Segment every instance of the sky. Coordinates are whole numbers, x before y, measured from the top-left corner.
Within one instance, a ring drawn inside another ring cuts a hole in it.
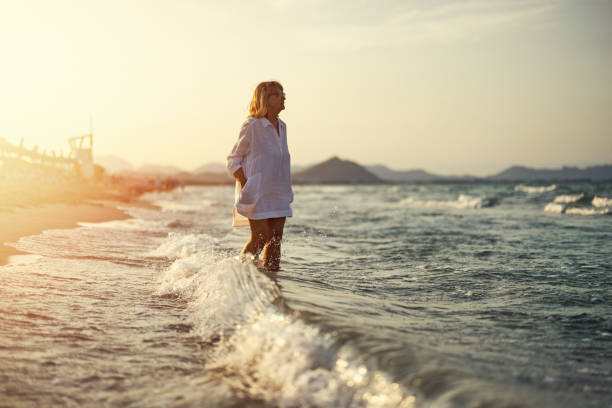
[[[94,155],[116,155],[136,165],[147,163],[174,165],[189,170],[210,162],[223,162],[236,140],[256,84],[273,79],[283,83],[287,99],[281,117],[287,124],[292,164],[309,165],[336,156],[366,164],[383,164],[396,169],[425,169],[433,173],[490,175],[512,165],[548,167],[612,164],[612,0],[457,0],[371,1],[359,0],[145,1],[127,0],[33,1],[0,1],[0,138],[29,147],[68,152],[67,138],[87,133],[93,117]]]

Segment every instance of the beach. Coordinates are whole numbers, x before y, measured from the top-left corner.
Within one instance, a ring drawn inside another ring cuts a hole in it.
[[[119,215],[110,202],[53,203],[15,210],[15,221],[38,217],[43,233],[21,237],[16,248],[35,256],[16,258],[0,267],[0,393],[8,406],[183,406],[228,407],[241,406],[384,407],[485,406],[508,407],[601,407],[610,402],[610,255],[604,248],[612,233],[607,211],[612,195],[612,183],[566,183],[553,185],[451,184],[355,186],[295,186],[294,217],[287,220],[280,271],[270,276],[238,261],[238,254],[249,234],[248,228],[231,228],[233,193],[231,186],[199,187],[147,193],[140,197],[149,207],[123,203]],[[51,229],[45,219],[69,211],[75,215],[62,217],[70,227],[79,221],[79,228]],[[551,202],[563,205],[564,211],[552,212],[546,209]],[[96,218],[102,222],[83,222],[84,217]],[[24,223],[15,230],[25,234]]]
[[[0,224],[0,240],[3,244],[0,248],[0,265],[6,264],[12,255],[25,254],[6,243],[16,243],[21,237],[38,234],[49,229],[64,229],[76,227],[78,222],[98,222],[130,218],[125,213],[117,208],[120,202],[108,201],[99,201],[97,202],[86,202],[75,204],[58,203],[44,204],[38,206],[26,208],[16,208],[9,212],[7,211],[1,213]]]
[[[129,218],[129,216],[117,206],[129,204],[133,206],[151,206],[147,202],[138,200],[140,192],[127,187],[67,178],[63,180],[40,180],[33,189],[29,180],[0,180],[0,265],[6,264],[11,256],[25,253],[6,243],[15,243],[22,237],[38,234],[49,229],[63,229],[77,227],[79,222],[99,222]]]

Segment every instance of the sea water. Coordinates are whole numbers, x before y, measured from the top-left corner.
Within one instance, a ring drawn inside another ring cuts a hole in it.
[[[295,186],[294,216],[286,221],[280,272],[268,275],[236,259],[250,231],[231,228],[233,187],[195,187],[144,196],[161,209],[123,208],[134,218],[102,223],[82,223],[78,229],[50,230],[18,241],[16,248],[34,254],[0,267],[0,406],[276,407],[607,407],[612,401],[612,184],[561,183],[553,184],[437,184],[358,186]]]

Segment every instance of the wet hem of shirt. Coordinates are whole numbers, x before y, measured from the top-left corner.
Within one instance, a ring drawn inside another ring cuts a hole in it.
[[[287,217],[292,217],[292,210],[277,211],[273,211],[256,214],[249,214],[249,215],[242,213],[237,206],[237,212],[241,215],[250,219],[257,220],[272,218]]]

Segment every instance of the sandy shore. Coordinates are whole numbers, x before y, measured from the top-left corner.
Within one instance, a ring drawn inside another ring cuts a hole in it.
[[[78,227],[77,222],[99,222],[130,218],[127,214],[117,208],[120,205],[155,207],[138,199],[139,193],[130,189],[90,182],[70,180],[44,180],[34,183],[30,180],[10,180],[0,178],[0,265],[6,264],[12,255],[25,254],[4,243],[16,243],[21,237],[37,234],[49,229],[64,229]]]
[[[127,214],[117,208],[118,202],[109,201],[105,202],[74,204],[58,203],[42,205],[29,208],[15,208],[12,212],[0,212],[0,265],[6,264],[10,256],[24,253],[10,246],[5,245],[5,243],[16,243],[20,237],[38,234],[47,229],[64,229],[76,227],[78,222],[99,222],[130,218]]]

